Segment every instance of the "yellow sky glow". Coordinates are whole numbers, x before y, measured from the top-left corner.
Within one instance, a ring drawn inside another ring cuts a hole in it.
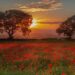
[[[32,23],[30,27],[31,28],[35,28],[37,25],[37,21],[38,20],[34,19],[33,18]]]

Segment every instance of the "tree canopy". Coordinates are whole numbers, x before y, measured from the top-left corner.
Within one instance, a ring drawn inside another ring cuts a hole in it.
[[[30,24],[31,26],[32,20],[32,16],[29,14],[19,10],[8,10],[4,12],[0,12],[0,32],[2,33],[4,31],[8,33],[9,37],[9,39],[13,39],[13,35],[18,29],[16,28],[20,28],[23,34],[26,35],[26,33],[31,31],[29,28]]]
[[[59,27],[58,27],[56,31],[59,35],[63,33],[64,35],[65,36],[69,39],[71,39],[73,34],[75,33],[75,15],[69,18],[65,21],[61,23]]]

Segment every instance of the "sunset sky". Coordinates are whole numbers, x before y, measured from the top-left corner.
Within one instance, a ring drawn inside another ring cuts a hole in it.
[[[73,15],[75,15],[75,0],[0,0],[0,11],[3,11],[11,9],[16,9],[21,10],[25,12],[27,12],[33,16],[33,17],[36,21],[35,25],[31,27],[32,31],[30,35],[30,37],[37,37],[41,35],[41,37],[47,36],[48,37],[55,36],[53,35],[57,36],[56,35],[55,31],[58,26],[59,26],[60,22],[64,21],[64,20]]]

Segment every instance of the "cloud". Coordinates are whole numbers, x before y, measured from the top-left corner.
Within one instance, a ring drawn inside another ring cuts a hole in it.
[[[24,11],[31,12],[44,11],[49,11],[54,10],[61,9],[63,5],[59,0],[42,0],[38,2],[33,2],[25,5],[19,4],[17,4],[19,10],[20,9]]]

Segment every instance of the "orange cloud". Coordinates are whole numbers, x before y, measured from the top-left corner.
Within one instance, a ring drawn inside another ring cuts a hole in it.
[[[39,2],[35,2],[24,5],[20,4],[16,5],[18,6],[18,9],[20,9],[24,11],[31,12],[43,11],[47,11],[54,10],[61,9],[61,8],[63,4],[60,2],[58,1],[60,0],[43,0]]]

